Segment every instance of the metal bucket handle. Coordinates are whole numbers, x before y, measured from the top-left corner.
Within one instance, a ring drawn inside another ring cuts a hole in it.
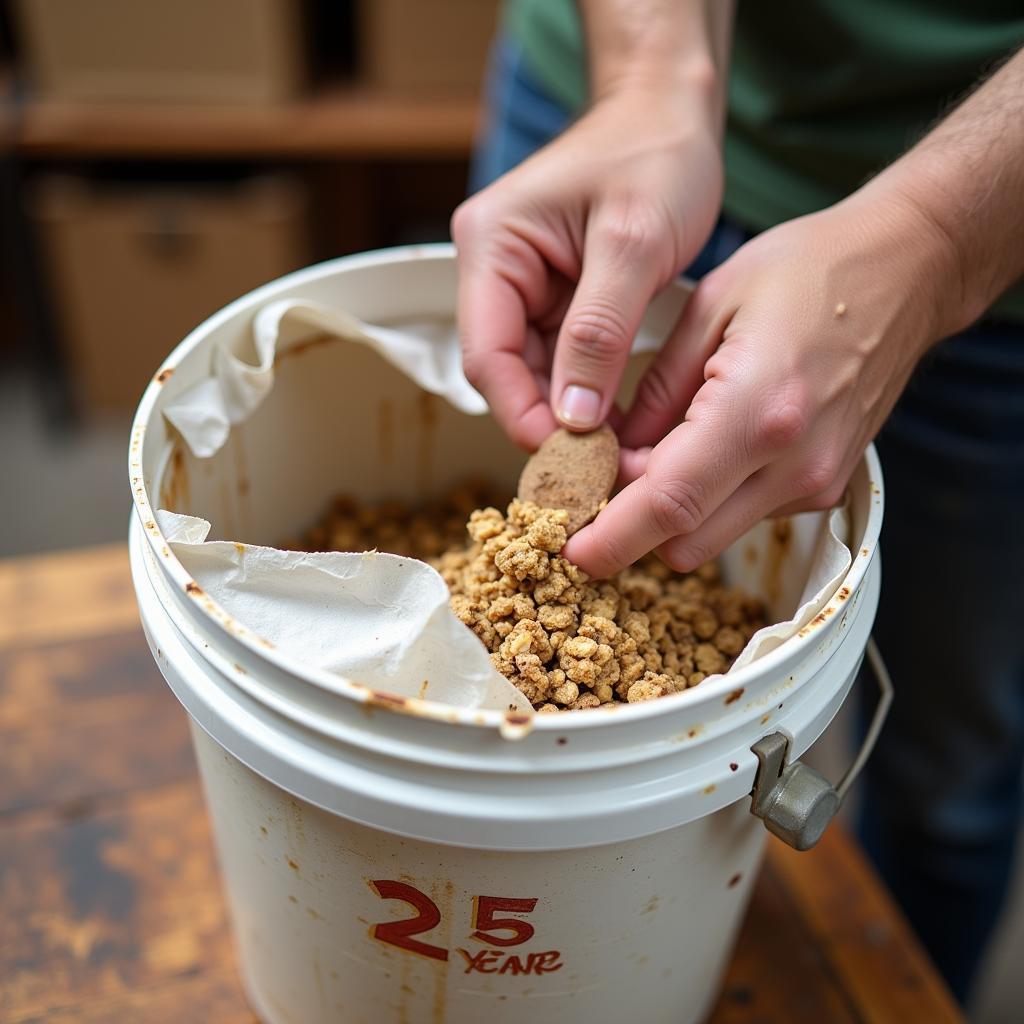
[[[786,764],[790,738],[778,731],[759,740],[751,748],[758,758],[759,766],[752,793],[751,812],[763,820],[767,829],[796,850],[808,850],[816,844],[839,809],[846,794],[858,776],[871,753],[891,705],[893,690],[891,679],[873,637],[866,647],[867,658],[880,691],[879,699],[870,725],[854,760],[838,785],[834,786],[814,769],[798,761]]]

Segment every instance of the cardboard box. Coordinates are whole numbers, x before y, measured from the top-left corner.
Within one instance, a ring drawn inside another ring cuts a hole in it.
[[[38,183],[30,211],[39,235],[57,320],[75,394],[84,412],[133,409],[148,381],[168,352],[198,323],[236,297],[308,262],[306,246],[306,205],[301,187],[286,178],[258,178],[231,186],[99,186],[78,178],[52,177]]]
[[[293,0],[52,0],[16,0],[19,34],[33,85],[45,98],[78,101],[212,101],[265,102],[292,97],[302,85],[301,5]]]
[[[358,58],[362,78],[371,86],[388,91],[409,93],[436,92],[478,93],[481,88],[489,47],[496,30],[500,5],[499,0],[361,0],[358,11],[360,42]]]

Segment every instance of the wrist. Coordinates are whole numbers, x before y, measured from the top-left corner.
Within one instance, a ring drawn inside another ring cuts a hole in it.
[[[725,95],[733,0],[578,0],[587,42],[591,93],[595,103],[623,92],[643,93],[669,103],[708,111],[719,126],[724,119]]]
[[[985,306],[973,292],[967,271],[967,261],[961,240],[943,212],[942,194],[925,177],[904,171],[894,164],[853,194],[847,202],[868,202],[884,223],[898,259],[905,272],[906,287],[918,298],[925,321],[930,324],[928,346],[965,328],[984,312]]]
[[[969,272],[970,260],[967,241],[957,221],[955,203],[927,161],[905,159],[891,166],[860,190],[891,210],[898,230],[904,238],[909,257],[917,264],[921,278],[928,281],[924,293],[932,299],[937,319],[938,337],[945,337],[964,329],[984,312],[993,297],[982,294]]]
[[[724,108],[723,84],[711,60],[696,58],[669,66],[648,62],[626,62],[606,70],[599,80],[595,73],[592,89],[593,107],[611,100],[636,103],[641,110],[662,110],[682,124],[692,123],[696,119],[706,124],[716,137],[721,137]]]
[[[635,54],[595,61],[591,69],[592,89],[595,97],[632,88],[642,88],[669,96],[703,94],[710,96],[720,89],[720,81],[718,72],[710,55],[701,51],[685,54],[643,51]]]

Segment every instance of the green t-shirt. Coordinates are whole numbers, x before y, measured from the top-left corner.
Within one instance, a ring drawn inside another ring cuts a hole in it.
[[[1024,43],[1024,4],[1017,0],[754,0],[739,0],[732,48],[728,119],[724,147],[726,167],[725,211],[742,224],[758,230],[836,203],[905,150],[992,65]],[[575,0],[506,0],[505,30],[523,49],[523,60],[532,77],[574,114],[587,103],[586,57]],[[1024,321],[1024,286],[1018,285],[995,305],[993,313]]]

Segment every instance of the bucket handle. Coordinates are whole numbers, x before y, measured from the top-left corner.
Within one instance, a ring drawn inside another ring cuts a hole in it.
[[[769,831],[797,850],[808,850],[816,844],[839,809],[843,800],[871,754],[888,713],[893,695],[892,681],[874,639],[870,638],[866,647],[867,659],[879,688],[879,701],[855,759],[836,787],[813,769],[797,760],[787,764],[789,738],[779,731],[760,739],[751,748],[758,758],[759,765],[752,792],[751,813],[761,818]]]

